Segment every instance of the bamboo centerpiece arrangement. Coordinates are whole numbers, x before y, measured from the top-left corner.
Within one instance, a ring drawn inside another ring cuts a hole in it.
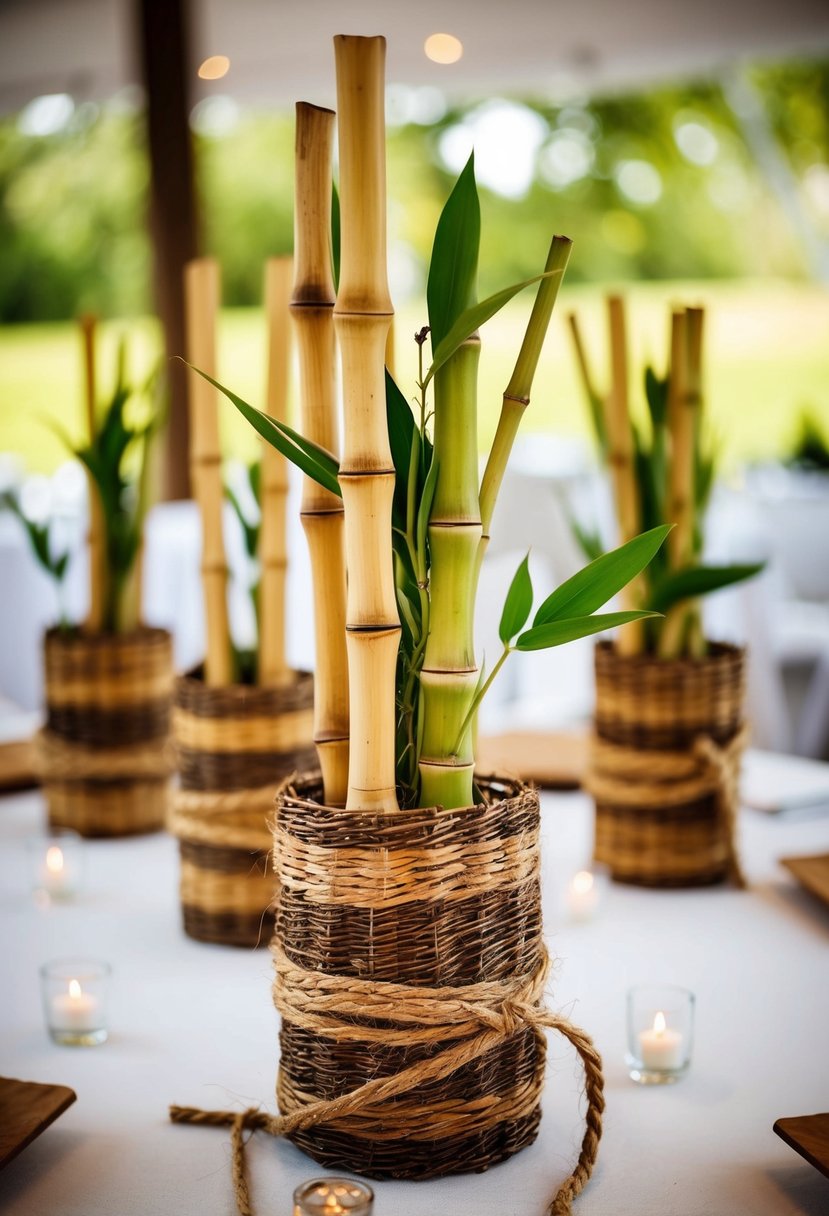
[[[627,587],[628,607],[647,605],[662,614],[621,633],[615,645],[603,641],[596,648],[596,731],[589,784],[596,799],[596,857],[609,865],[615,879],[655,886],[705,885],[730,877],[742,884],[734,837],[740,755],[745,742],[743,650],[705,639],[698,598],[758,573],[759,565],[714,567],[703,565],[704,515],[713,480],[714,464],[706,443],[702,405],[704,312],[698,307],[671,311],[668,371],[661,379],[649,366],[644,378],[646,417],[635,422],[628,398],[627,350],[623,301],[614,296],[607,301],[611,357],[609,388],[604,395],[596,388],[576,316],[569,317],[574,346],[600,449],[610,475],[621,538],[664,523],[674,525],[665,546],[641,576]]]
[[[170,634],[141,625],[141,555],[143,523],[148,503],[148,448],[159,417],[156,379],[137,391],[126,382],[124,345],[119,352],[117,384],[104,410],[99,410],[96,379],[96,321],[86,316],[81,322],[88,441],[77,448],[60,432],[67,446],[86,467],[89,481],[89,613],[83,625],[73,627],[65,620],[47,632],[44,643],[45,663],[46,723],[36,739],[36,758],[52,828],[69,828],[87,836],[120,836],[161,829],[168,809],[172,764],[169,749],[170,710],[173,679]],[[60,582],[65,574],[67,555],[50,558],[48,535],[38,537],[36,525],[26,527],[41,564]]]
[[[192,483],[202,522],[202,573],[206,626],[205,665],[176,679],[173,723],[180,778],[169,826],[179,840],[181,861],[180,892],[185,933],[197,940],[249,947],[267,942],[273,920],[274,881],[268,862],[270,835],[267,822],[277,784],[294,769],[307,767],[312,759],[312,679],[308,673],[290,671],[285,659],[285,505],[287,477],[283,458],[271,448],[263,454],[261,473],[262,522],[257,534],[261,582],[258,592],[258,651],[253,656],[243,655],[231,642],[227,602],[228,571],[222,528],[223,500],[218,405],[215,389],[204,378],[190,373]],[[268,333],[267,401],[270,412],[284,419],[289,375],[288,300],[291,277],[291,259],[272,259],[266,267],[265,290]],[[189,360],[215,371],[215,327],[219,301],[219,272],[215,261],[200,258],[187,266],[185,276]]]
[[[532,612],[533,590],[525,558],[507,592],[501,622],[502,653],[489,673],[479,672],[472,637],[475,596],[496,498],[570,250],[568,238],[554,237],[544,273],[478,302],[476,288],[480,214],[472,161],[460,176],[437,226],[427,293],[429,325],[417,335],[414,409],[383,362],[392,311],[386,276],[383,38],[336,37],[342,253],[334,308],[328,247],[332,115],[303,104],[297,114],[297,273],[292,304],[303,371],[303,423],[299,433],[222,389],[258,431],[310,477],[303,505],[316,585],[319,773],[297,776],[279,792],[273,843],[279,890],[275,940],[275,1003],[282,1016],[277,1116],[172,1109],[174,1120],[234,1124],[234,1174],[239,1212],[251,1211],[241,1152],[245,1126],[289,1136],[323,1164],[383,1177],[421,1178],[489,1167],[529,1144],[538,1132],[545,1046],[542,1027],[553,1026],[574,1043],[586,1067],[587,1128],[578,1165],[559,1190],[550,1211],[562,1215],[587,1181],[596,1155],[603,1103],[600,1061],[588,1037],[541,1005],[548,963],[541,933],[537,794],[510,779],[475,776],[473,736],[477,706],[511,651],[543,648],[647,617],[646,609],[596,612],[653,558],[668,530],[659,527],[585,568]],[[479,327],[531,282],[539,288],[482,483],[478,484],[476,399]],[[332,314],[342,365],[345,446],[338,462],[333,405]],[[348,715],[331,693],[345,690],[343,651],[347,654]],[[423,361],[430,334],[431,363]]]

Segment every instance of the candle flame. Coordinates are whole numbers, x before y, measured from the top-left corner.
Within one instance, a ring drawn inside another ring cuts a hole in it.
[[[79,981],[75,979],[71,979],[69,982],[69,996],[73,999],[79,999],[83,993]]]
[[[591,890],[594,884],[594,875],[589,871],[583,870],[576,873],[572,881],[572,885],[574,892],[581,894],[585,894]]]
[[[64,869],[64,857],[61,848],[57,846],[51,846],[47,849],[46,858],[46,867],[49,872],[53,874],[58,874]]]
[[[664,1013],[660,1011],[657,1011],[654,1018],[653,1029],[655,1035],[660,1036],[664,1035],[667,1027],[666,1020]]]

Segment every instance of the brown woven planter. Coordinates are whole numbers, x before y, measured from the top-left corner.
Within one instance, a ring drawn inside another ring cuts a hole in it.
[[[482,781],[487,803],[457,811],[437,808],[402,811],[391,817],[321,807],[319,781],[305,778],[279,793],[274,838],[275,862],[280,881],[274,951],[276,962],[275,1002],[282,1016],[278,1103],[283,1114],[350,1092],[369,1079],[390,1076],[445,1051],[462,1031],[444,1022],[412,1046],[388,1041],[412,1026],[405,1007],[419,993],[433,1000],[439,987],[453,1008],[478,999],[484,985],[532,985],[544,967],[540,906],[537,793],[515,781]],[[544,1036],[525,1022],[485,1054],[441,1078],[418,1085],[388,1102],[371,1104],[355,1114],[291,1133],[291,1139],[323,1165],[380,1178],[424,1178],[486,1169],[532,1143],[538,1131],[545,1048]],[[324,1032],[333,999],[343,1011],[339,1026]],[[368,1009],[386,998],[394,1013],[369,1017]]]
[[[162,828],[167,811],[172,760],[169,745],[170,708],[173,679],[171,637],[165,630],[144,628],[122,636],[50,629],[44,640],[45,668],[46,722],[36,741],[37,767],[48,805],[50,826],[72,829],[86,836],[123,836]]]
[[[313,744],[313,680],[309,673],[298,673],[292,683],[283,687],[232,686],[208,688],[199,669],[176,680],[173,725],[181,786],[174,796],[170,828],[180,840],[181,873],[180,890],[185,933],[196,940],[248,947],[268,943],[273,923],[274,878],[269,862],[271,841],[269,825],[277,786],[289,774],[316,766]]]
[[[619,656],[611,643],[601,642],[595,650],[596,688],[595,740],[587,786],[596,798],[596,859],[608,865],[615,880],[657,887],[699,886],[720,882],[730,875],[741,881],[733,839],[740,755],[744,741],[744,651],[729,645],[711,644],[707,658],[664,660],[645,655]]]

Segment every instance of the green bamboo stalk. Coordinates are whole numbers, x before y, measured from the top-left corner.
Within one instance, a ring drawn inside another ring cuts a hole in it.
[[[530,399],[531,388],[543,344],[572,247],[570,237],[553,236],[544,272],[556,272],[540,283],[519,354],[511,378],[503,396],[502,408],[495,436],[482,480],[480,494],[480,513],[484,540],[488,541],[491,521],[497,497],[520,423]]]
[[[430,566],[430,628],[421,675],[421,708],[423,732],[419,764],[421,804],[460,807],[473,803],[473,760],[471,731],[467,730],[456,753],[454,749],[478,685],[478,670],[474,650],[474,606],[482,531],[478,483],[477,433],[477,374],[481,342],[476,335],[467,340],[434,376],[434,457],[439,471],[429,526]]]

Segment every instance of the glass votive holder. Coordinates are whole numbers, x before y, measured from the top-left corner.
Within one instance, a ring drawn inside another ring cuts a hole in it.
[[[304,1182],[295,1189],[293,1197],[293,1216],[372,1216],[374,1196],[373,1190],[367,1184],[346,1178],[332,1177],[321,1177]]]
[[[75,832],[68,830],[28,838],[26,844],[29,860],[29,870],[32,890],[38,896],[45,896],[55,900],[67,900],[76,896],[81,889],[83,878],[84,845],[81,836]]]
[[[81,959],[67,959],[44,964],[40,969],[41,987],[46,1023],[51,1037],[56,1043],[73,1046],[94,1046],[105,1042],[108,1036],[107,1004],[111,969],[108,963]]]
[[[673,986],[643,986],[631,988],[627,995],[627,1028],[628,1050],[626,1057],[630,1077],[638,1083],[648,1085],[673,1083],[683,1076],[689,1067],[692,1053],[695,996],[685,988]]]
[[[600,910],[606,896],[609,883],[609,868],[601,863],[593,863],[588,867],[581,869],[572,875],[567,884],[564,900],[567,913],[571,921],[585,922],[591,920]]]

